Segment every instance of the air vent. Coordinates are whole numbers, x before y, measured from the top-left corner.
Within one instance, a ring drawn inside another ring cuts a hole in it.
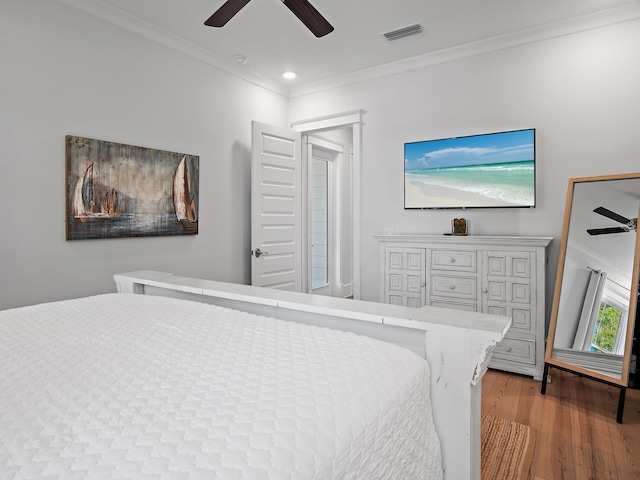
[[[416,35],[424,33],[425,29],[422,24],[415,24],[407,26],[392,31],[386,32],[382,34],[388,41],[393,41],[410,36]]]

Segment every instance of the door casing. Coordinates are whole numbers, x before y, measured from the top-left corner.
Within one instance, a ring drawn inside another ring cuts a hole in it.
[[[352,225],[352,297],[360,300],[361,272],[361,260],[359,255],[361,240],[361,176],[362,154],[362,116],[364,112],[360,109],[336,114],[297,121],[290,123],[292,129],[306,135],[342,128],[351,128],[353,141],[352,145],[351,160]],[[305,165],[307,161],[303,158],[303,175],[306,175]],[[304,218],[303,225],[307,224],[308,219]],[[307,278],[308,274],[302,277]]]

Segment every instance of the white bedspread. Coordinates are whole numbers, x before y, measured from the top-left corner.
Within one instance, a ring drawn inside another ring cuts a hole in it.
[[[429,370],[425,361],[408,350],[358,335],[268,318],[210,305],[166,298],[138,295],[112,294],[10,310],[0,311],[0,478],[5,479],[338,479],[441,479],[440,447],[433,425],[429,393]]]

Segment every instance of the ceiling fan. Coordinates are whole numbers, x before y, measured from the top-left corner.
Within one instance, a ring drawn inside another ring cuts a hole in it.
[[[609,218],[621,224],[623,226],[591,229],[587,229],[587,233],[590,235],[598,235],[616,233],[623,233],[631,231],[637,231],[637,224],[638,218],[630,219],[627,218],[603,207],[597,207],[594,212]]]
[[[289,8],[316,37],[321,37],[326,35],[334,30],[333,26],[306,0],[281,0],[284,5]],[[222,27],[246,5],[251,0],[227,0],[205,23],[206,26]]]

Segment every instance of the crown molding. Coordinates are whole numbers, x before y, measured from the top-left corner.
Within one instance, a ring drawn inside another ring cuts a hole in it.
[[[288,96],[293,97],[305,95],[374,79],[393,75],[451,61],[560,37],[634,20],[640,19],[640,0],[636,0],[636,4],[631,4],[540,26],[450,48],[366,69],[321,81],[292,87]]]
[[[215,67],[255,85],[267,89],[288,98],[289,88],[283,85],[268,79],[231,61],[178,36],[128,13],[99,1],[73,0],[57,0],[58,2],[79,10],[134,33],[207,64]]]

